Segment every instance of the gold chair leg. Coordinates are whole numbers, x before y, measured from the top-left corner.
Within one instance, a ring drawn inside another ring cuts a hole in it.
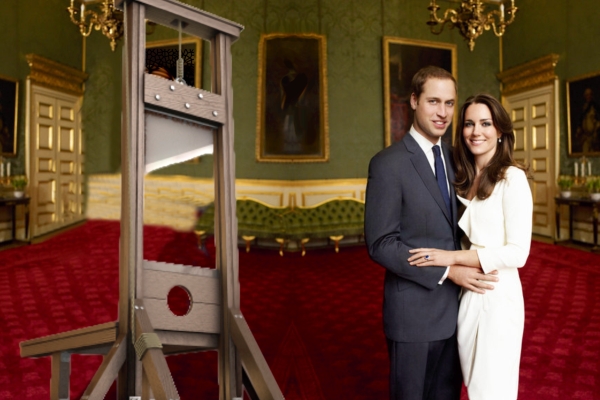
[[[284,255],[283,251],[285,243],[286,242],[284,238],[276,238],[275,241],[280,244],[280,247],[279,252],[280,256],[282,256]]]
[[[328,238],[332,240],[333,241],[334,241],[335,248],[335,252],[338,253],[339,253],[339,241],[343,239],[344,235],[339,235],[337,236],[331,236]]]
[[[303,238],[305,239],[301,239],[300,244],[302,252],[301,255],[304,256],[305,256],[306,253],[305,244],[311,240],[308,238]]]
[[[242,235],[242,239],[245,241],[246,247],[246,252],[249,253],[250,251],[251,246],[251,242],[257,237],[253,236],[250,236]]]

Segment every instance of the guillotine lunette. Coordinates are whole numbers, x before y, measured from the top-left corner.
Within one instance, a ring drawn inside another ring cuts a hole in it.
[[[104,358],[83,396],[83,400],[103,399],[113,382],[118,379],[118,399],[127,399],[141,394],[142,399],[173,400],[180,399],[165,359],[165,354],[218,349],[219,400],[242,398],[242,385],[253,399],[284,399],[282,394],[240,310],[235,185],[235,162],[233,137],[231,44],[240,36],[243,26],[174,0],[117,0],[117,6],[125,11],[125,41],[123,69],[122,169],[121,230],[119,260],[119,321],[21,342],[21,357],[52,356],[51,400],[69,399],[70,354],[103,354]],[[175,157],[182,151],[181,143],[194,143],[198,146],[206,145],[208,137],[212,139],[214,159],[215,233],[216,269],[202,268],[143,260],[143,221],[144,175],[148,172],[149,158],[153,161]],[[146,20],[176,29],[211,42],[212,93],[184,85],[145,73],[145,32]],[[168,310],[167,294],[175,286],[183,286],[190,295],[191,307],[186,316],[176,316]],[[183,135],[179,141],[173,132]],[[160,129],[152,127],[159,120]],[[172,123],[173,130],[165,130]]]

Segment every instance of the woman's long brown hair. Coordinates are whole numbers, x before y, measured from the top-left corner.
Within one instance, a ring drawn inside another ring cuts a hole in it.
[[[453,154],[456,167],[456,178],[454,183],[457,193],[462,197],[466,197],[475,179],[476,174],[474,156],[466,145],[463,133],[465,122],[465,115],[467,108],[473,104],[485,104],[491,112],[493,125],[501,135],[501,143],[497,144],[496,151],[489,163],[482,171],[477,190],[476,197],[483,200],[490,196],[496,184],[505,177],[506,170],[510,165],[521,169],[527,173],[527,168],[514,160],[513,153],[515,138],[512,121],[504,108],[497,99],[488,94],[478,94],[467,99],[461,108],[458,122]]]

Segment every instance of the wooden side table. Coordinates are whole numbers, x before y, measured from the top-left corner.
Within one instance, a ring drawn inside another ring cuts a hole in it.
[[[25,207],[25,240],[28,244],[30,242],[29,237],[29,210],[30,198],[28,197],[17,198],[12,196],[7,196],[3,197],[0,197],[0,207],[5,208],[11,209],[12,223],[12,238],[9,242],[13,242],[17,241],[16,236],[16,221],[17,223],[16,210],[17,206],[22,205]],[[5,241],[1,243],[8,242]]]
[[[555,197],[556,211],[556,238],[555,243],[559,241],[560,237],[560,205],[568,205],[569,209],[569,241],[573,241],[573,207],[588,207],[592,209],[593,237],[593,246],[592,251],[596,251],[600,250],[598,246],[598,224],[600,208],[600,202],[591,200],[590,198],[583,198],[573,197],[569,198],[559,197]]]

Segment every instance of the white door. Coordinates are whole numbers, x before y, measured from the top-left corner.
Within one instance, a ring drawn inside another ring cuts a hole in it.
[[[556,120],[557,98],[557,83],[503,98],[504,105],[509,113],[513,122],[516,139],[515,146],[515,158],[529,166],[532,177],[530,182],[533,198],[533,234],[554,237],[555,180],[557,176],[556,161],[558,156],[556,150],[558,124]]]

